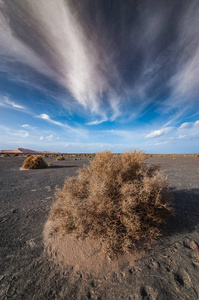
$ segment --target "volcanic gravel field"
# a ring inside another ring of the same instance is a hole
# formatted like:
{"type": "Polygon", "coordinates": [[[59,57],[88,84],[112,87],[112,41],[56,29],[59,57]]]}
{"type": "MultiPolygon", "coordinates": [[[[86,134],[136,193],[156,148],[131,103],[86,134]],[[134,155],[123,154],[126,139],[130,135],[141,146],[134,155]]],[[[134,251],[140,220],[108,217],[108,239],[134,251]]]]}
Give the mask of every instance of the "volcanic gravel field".
{"type": "Polygon", "coordinates": [[[43,235],[44,226],[48,218],[50,208],[53,202],[56,185],[62,187],[67,176],[75,176],[78,169],[89,162],[89,158],[75,159],[71,157],[63,161],[56,161],[54,157],[44,158],[47,163],[52,162],[53,166],[46,169],[36,170],[19,170],[25,158],[17,157],[0,158],[0,249],[1,253],[0,270],[0,299],[99,299],[149,299],[154,300],[191,299],[199,299],[199,158],[192,156],[185,157],[181,156],[171,157],[149,157],[145,162],[149,164],[154,163],[160,164],[162,170],[167,175],[174,198],[175,216],[169,218],[162,232],[161,238],[152,244],[148,251],[140,258],[121,262],[118,270],[107,273],[94,274],[83,269],[74,267],[73,262],[61,271],[49,258],[44,250],[43,235]]]}

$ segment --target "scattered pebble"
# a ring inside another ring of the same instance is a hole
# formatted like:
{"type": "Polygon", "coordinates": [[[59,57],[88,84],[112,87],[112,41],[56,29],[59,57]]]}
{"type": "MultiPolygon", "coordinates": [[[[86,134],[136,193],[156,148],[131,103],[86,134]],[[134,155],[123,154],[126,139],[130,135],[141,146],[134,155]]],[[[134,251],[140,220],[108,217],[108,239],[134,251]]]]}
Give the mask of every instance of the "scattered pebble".
{"type": "Polygon", "coordinates": [[[49,192],[52,190],[50,186],[47,186],[45,187],[48,191],[49,192]]]}

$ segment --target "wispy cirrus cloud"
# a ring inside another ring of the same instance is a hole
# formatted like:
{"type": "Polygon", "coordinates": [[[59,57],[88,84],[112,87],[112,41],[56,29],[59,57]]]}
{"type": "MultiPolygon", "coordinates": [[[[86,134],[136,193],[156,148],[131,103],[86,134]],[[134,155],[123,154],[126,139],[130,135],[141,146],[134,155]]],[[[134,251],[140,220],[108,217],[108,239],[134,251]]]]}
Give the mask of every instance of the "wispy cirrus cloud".
{"type": "Polygon", "coordinates": [[[101,120],[97,120],[86,123],[86,125],[90,126],[94,125],[98,125],[107,121],[107,119],[103,119],[101,120]]]}
{"type": "MultiPolygon", "coordinates": [[[[135,2],[131,1],[82,1],[26,0],[1,0],[0,5],[1,35],[0,55],[1,61],[1,70],[12,80],[45,90],[43,84],[37,79],[40,74],[56,84],[62,87],[62,98],[57,91],[57,98],[62,99],[63,103],[73,103],[73,111],[79,106],[92,115],[113,120],[130,116],[137,118],[151,105],[161,107],[163,111],[171,111],[182,106],[182,102],[188,106],[197,104],[199,65],[199,48],[198,44],[199,24],[198,18],[199,10],[199,5],[197,1],[181,3],[177,0],[170,0],[152,1],[150,4],[146,1],[135,2]],[[63,89],[70,94],[71,98],[63,96],[63,89]],[[24,72],[18,72],[21,66],[24,72]]],[[[53,92],[49,83],[45,88],[49,93],[53,92]]]]}
{"type": "Polygon", "coordinates": [[[6,134],[10,139],[10,136],[17,137],[25,138],[29,137],[29,132],[28,132],[24,130],[16,130],[12,128],[5,126],[0,125],[0,129],[1,133],[2,136],[6,134]]]}
{"type": "Polygon", "coordinates": [[[60,127],[65,128],[72,132],[73,132],[78,136],[80,136],[85,138],[89,135],[88,134],[87,130],[80,128],[75,128],[71,126],[66,123],[62,123],[58,121],[53,120],[49,115],[42,113],[44,114],[41,114],[35,117],[41,119],[42,119],[52,124],[56,125],[60,127]]]}
{"type": "Polygon", "coordinates": [[[13,101],[11,101],[8,97],[4,96],[0,99],[0,106],[2,106],[13,109],[20,110],[24,110],[27,109],[23,106],[13,101]]]}
{"type": "Polygon", "coordinates": [[[36,117],[47,121],[53,124],[63,127],[69,128],[71,127],[67,124],[64,124],[60,122],[52,120],[49,115],[45,114],[40,114],[42,115],[39,115],[36,117]]]}

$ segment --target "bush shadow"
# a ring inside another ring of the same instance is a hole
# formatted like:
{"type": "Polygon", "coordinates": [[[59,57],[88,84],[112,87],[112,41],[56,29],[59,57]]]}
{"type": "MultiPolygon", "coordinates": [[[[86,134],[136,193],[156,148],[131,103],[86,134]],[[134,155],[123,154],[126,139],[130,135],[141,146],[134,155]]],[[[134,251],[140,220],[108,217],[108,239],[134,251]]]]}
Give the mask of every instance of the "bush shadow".
{"type": "Polygon", "coordinates": [[[175,215],[171,217],[169,217],[164,227],[162,232],[164,237],[165,236],[172,236],[177,234],[184,233],[192,232],[199,223],[199,189],[190,189],[178,190],[174,188],[170,188],[171,191],[173,195],[174,201],[173,199],[173,204],[175,215]]]}
{"type": "Polygon", "coordinates": [[[77,167],[75,168],[79,167],[77,165],[75,166],[73,165],[67,166],[54,165],[52,165],[54,166],[48,166],[49,169],[53,169],[66,168],[74,168],[77,167]]]}

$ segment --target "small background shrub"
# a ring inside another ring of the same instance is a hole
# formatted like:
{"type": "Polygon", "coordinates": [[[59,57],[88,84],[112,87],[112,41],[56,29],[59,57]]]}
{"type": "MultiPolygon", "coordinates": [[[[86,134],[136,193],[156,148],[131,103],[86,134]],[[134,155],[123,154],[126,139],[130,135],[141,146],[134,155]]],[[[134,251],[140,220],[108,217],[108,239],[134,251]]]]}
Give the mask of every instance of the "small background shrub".
{"type": "Polygon", "coordinates": [[[164,177],[158,170],[157,166],[148,166],[143,163],[147,156],[139,151],[123,153],[119,155],[114,155],[109,151],[105,151],[96,155],[89,165],[79,170],[78,177],[68,178],[62,189],[57,189],[56,196],[56,201],[51,208],[50,218],[55,225],[54,232],[63,234],[72,233],[77,237],[85,237],[89,236],[97,239],[101,241],[103,249],[110,257],[119,252],[129,252],[138,242],[155,239],[160,235],[160,226],[168,216],[173,215],[173,210],[170,206],[172,198],[168,190],[168,184],[164,177]]]}
{"type": "Polygon", "coordinates": [[[48,166],[52,166],[53,165],[50,161],[48,164],[48,166]]]}
{"type": "Polygon", "coordinates": [[[55,159],[58,161],[62,161],[66,159],[62,156],[59,156],[55,159]]]}
{"type": "Polygon", "coordinates": [[[41,155],[32,155],[25,159],[24,163],[22,167],[26,169],[36,169],[47,168],[48,166],[44,160],[43,159],[41,155]]]}
{"type": "Polygon", "coordinates": [[[2,153],[2,157],[4,157],[5,158],[11,156],[7,153],[3,154],[2,153]]]}

